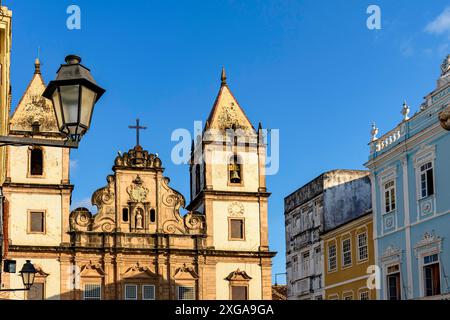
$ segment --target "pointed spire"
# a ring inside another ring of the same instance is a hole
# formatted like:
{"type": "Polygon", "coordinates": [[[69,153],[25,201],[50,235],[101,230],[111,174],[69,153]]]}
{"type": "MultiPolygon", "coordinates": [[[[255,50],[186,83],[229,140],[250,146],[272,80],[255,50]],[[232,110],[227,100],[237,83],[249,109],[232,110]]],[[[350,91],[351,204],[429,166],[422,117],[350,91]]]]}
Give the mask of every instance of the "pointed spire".
{"type": "Polygon", "coordinates": [[[221,84],[222,86],[227,85],[226,79],[227,80],[226,72],[224,67],[222,67],[221,80],[221,84]]]}

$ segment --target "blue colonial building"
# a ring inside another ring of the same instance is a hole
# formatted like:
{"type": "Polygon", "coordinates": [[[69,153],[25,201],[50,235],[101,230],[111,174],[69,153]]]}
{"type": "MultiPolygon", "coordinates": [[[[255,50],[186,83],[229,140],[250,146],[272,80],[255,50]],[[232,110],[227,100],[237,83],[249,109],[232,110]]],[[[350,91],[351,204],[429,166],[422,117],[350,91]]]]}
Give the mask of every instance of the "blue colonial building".
{"type": "Polygon", "coordinates": [[[450,296],[450,134],[449,106],[450,102],[450,54],[441,66],[441,75],[437,83],[437,88],[426,97],[418,112],[409,118],[410,108],[405,102],[402,109],[403,121],[389,132],[377,139],[378,129],[373,125],[369,161],[365,164],[371,170],[372,200],[374,216],[374,240],[376,260],[381,272],[381,285],[377,293],[379,299],[385,300],[410,299],[441,299],[450,296]]]}

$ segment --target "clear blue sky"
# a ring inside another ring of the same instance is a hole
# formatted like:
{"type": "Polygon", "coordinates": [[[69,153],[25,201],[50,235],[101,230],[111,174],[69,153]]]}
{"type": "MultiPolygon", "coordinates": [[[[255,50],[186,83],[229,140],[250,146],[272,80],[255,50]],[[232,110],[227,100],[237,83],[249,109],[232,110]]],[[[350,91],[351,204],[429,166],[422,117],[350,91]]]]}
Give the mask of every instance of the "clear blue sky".
{"type": "Polygon", "coordinates": [[[449,3],[443,0],[363,1],[359,0],[321,1],[108,1],[3,0],[13,11],[13,40],[12,65],[13,107],[17,104],[32,75],[37,48],[41,47],[42,70],[46,81],[52,80],[66,53],[78,53],[92,70],[97,81],[108,90],[95,111],[92,128],[77,151],[72,152],[72,181],[75,185],[73,204],[85,204],[95,190],[104,185],[118,150],[127,150],[134,146],[134,133],[127,128],[138,116],[150,129],[142,133],[143,147],[160,154],[173,187],[183,193],[189,202],[188,166],[175,166],[170,160],[170,152],[174,144],[170,139],[172,131],[177,128],[193,129],[193,120],[206,120],[219,88],[220,67],[226,66],[230,87],[254,125],[261,121],[264,127],[281,129],[281,169],[277,175],[268,177],[268,186],[272,194],[269,211],[271,249],[279,252],[274,261],[273,273],[284,272],[284,197],[322,172],[336,168],[362,169],[368,155],[368,144],[371,121],[376,121],[382,134],[401,121],[400,109],[404,98],[416,111],[423,97],[434,88],[442,59],[449,51],[449,29],[444,16],[433,32],[426,32],[426,26],[444,12],[449,3]],[[82,30],[70,32],[66,27],[66,8],[71,4],[78,4],[82,11],[82,30]],[[374,31],[366,29],[366,10],[369,4],[379,4],[382,14],[382,30],[374,31]]]}

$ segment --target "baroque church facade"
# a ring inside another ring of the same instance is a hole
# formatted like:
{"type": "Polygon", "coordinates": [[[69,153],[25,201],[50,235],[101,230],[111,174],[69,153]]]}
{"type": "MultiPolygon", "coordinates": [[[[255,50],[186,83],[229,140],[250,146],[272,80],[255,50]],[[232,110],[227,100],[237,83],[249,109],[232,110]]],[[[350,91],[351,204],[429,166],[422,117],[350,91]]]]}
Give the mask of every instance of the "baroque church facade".
{"type": "MultiPolygon", "coordinates": [[[[34,286],[27,292],[2,293],[0,298],[12,299],[111,300],[115,299],[138,300],[186,300],[271,299],[271,261],[275,254],[268,249],[268,194],[264,170],[266,150],[261,127],[254,128],[228,87],[223,70],[221,87],[202,135],[192,145],[190,169],[191,203],[187,204],[184,196],[169,186],[170,179],[164,175],[163,161],[157,155],[146,150],[139,143],[127,152],[121,153],[113,160],[112,173],[106,177],[106,185],[93,193],[91,202],[99,210],[94,214],[84,207],[70,211],[73,186],[70,181],[70,150],[61,148],[47,147],[8,146],[6,152],[6,178],[3,186],[5,227],[5,258],[15,260],[19,266],[31,259],[38,272],[34,286]],[[187,214],[182,215],[179,209],[187,209],[187,214]]],[[[33,78],[10,120],[9,133],[16,136],[31,136],[43,139],[63,139],[57,129],[51,102],[40,96],[46,87],[40,71],[40,62],[36,60],[33,78]]],[[[22,284],[19,275],[2,273],[2,288],[20,288],[22,284]]]]}

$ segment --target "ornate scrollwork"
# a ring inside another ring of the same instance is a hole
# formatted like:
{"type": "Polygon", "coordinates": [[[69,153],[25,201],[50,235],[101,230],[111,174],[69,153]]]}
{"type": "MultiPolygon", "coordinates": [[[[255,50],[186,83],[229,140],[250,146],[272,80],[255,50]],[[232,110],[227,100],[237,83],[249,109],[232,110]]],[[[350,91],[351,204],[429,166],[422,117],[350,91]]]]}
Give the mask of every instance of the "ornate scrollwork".
{"type": "Polygon", "coordinates": [[[115,196],[114,188],[115,180],[114,176],[110,174],[107,178],[107,186],[96,191],[94,193],[92,197],[91,201],[93,205],[97,206],[98,210],[101,211],[103,206],[106,205],[110,205],[114,202],[115,196]]]}
{"type": "Polygon", "coordinates": [[[88,231],[89,227],[91,224],[93,220],[92,214],[90,212],[87,208],[78,208],[71,212],[69,219],[70,223],[70,229],[73,231],[77,230],[81,230],[88,231]]]}
{"type": "Polygon", "coordinates": [[[445,130],[450,131],[450,105],[439,114],[439,118],[441,125],[445,130]]]}
{"type": "Polygon", "coordinates": [[[203,215],[199,213],[190,212],[184,216],[184,222],[187,229],[195,231],[201,230],[205,229],[204,228],[205,219],[203,215]]]}

